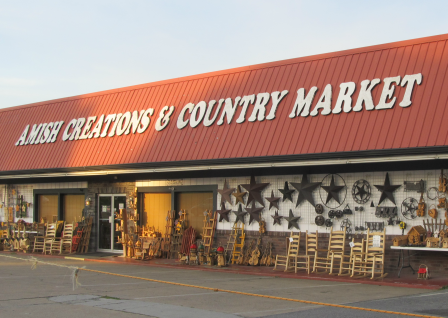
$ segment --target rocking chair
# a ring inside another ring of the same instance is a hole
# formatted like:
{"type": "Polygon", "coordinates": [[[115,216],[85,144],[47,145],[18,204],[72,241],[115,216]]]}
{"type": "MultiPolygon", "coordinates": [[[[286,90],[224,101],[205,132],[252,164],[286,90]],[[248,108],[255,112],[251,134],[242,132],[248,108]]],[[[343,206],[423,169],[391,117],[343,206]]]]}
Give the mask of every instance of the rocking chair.
{"type": "Polygon", "coordinates": [[[293,269],[294,268],[296,274],[297,272],[297,256],[299,251],[300,237],[300,232],[299,235],[293,235],[292,231],[289,240],[288,250],[287,255],[283,256],[281,255],[277,255],[276,258],[274,268],[273,270],[277,270],[278,265],[279,267],[284,266],[285,268],[284,272],[286,272],[293,269]]]}

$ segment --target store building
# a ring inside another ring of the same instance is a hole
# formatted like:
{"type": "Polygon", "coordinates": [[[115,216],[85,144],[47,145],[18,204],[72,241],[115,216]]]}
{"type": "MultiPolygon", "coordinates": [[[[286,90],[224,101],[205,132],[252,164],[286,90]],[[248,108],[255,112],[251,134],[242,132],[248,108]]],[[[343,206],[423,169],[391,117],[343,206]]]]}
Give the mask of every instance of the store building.
{"type": "MultiPolygon", "coordinates": [[[[221,196],[219,192],[227,181],[229,189],[250,184],[251,176],[259,183],[267,183],[261,193],[261,203],[255,199],[255,209],[264,206],[260,213],[267,223],[267,240],[273,241],[278,252],[284,250],[284,236],[289,235],[288,223],[285,219],[279,224],[273,224],[275,209],[266,198],[278,197],[278,214],[300,216],[298,223],[301,231],[328,233],[329,227],[316,225],[315,204],[323,204],[323,217],[328,220],[330,211],[350,208],[353,213],[332,219],[334,227],[340,227],[344,218],[350,221],[353,235],[362,235],[361,227],[382,221],[390,238],[403,232],[389,217],[378,217],[377,207],[398,207],[392,220],[405,221],[408,229],[430,217],[414,217],[413,211],[403,211],[403,205],[421,199],[417,187],[423,179],[424,197],[428,207],[437,203],[439,177],[443,168],[448,168],[447,111],[448,84],[447,73],[448,61],[447,34],[418,39],[250,66],[20,106],[0,110],[1,136],[0,182],[2,189],[3,214],[0,219],[6,222],[11,206],[15,222],[20,217],[27,222],[54,219],[75,221],[84,216],[94,216],[94,230],[90,244],[90,251],[107,251],[120,250],[111,216],[114,210],[137,205],[141,224],[148,224],[163,232],[167,210],[187,209],[191,224],[200,232],[204,209],[220,210],[221,196]],[[20,214],[14,210],[19,201],[27,206],[20,214]],[[301,187],[307,182],[317,184],[313,189],[301,187]],[[400,187],[383,189],[387,182],[400,187]],[[368,192],[359,196],[359,187],[368,192]]],[[[236,217],[234,213],[228,213],[229,221],[218,222],[217,242],[224,243],[236,217]]],[[[250,235],[258,236],[258,221],[249,222],[248,214],[244,221],[250,235]]],[[[448,269],[436,255],[427,254],[434,264],[433,271],[448,269]]],[[[225,208],[236,212],[239,205],[231,195],[231,203],[225,202],[225,208]]],[[[390,255],[389,270],[394,271],[397,254],[387,251],[390,255]]],[[[439,209],[439,218],[445,218],[443,209],[439,209]]],[[[243,210],[249,199],[245,196],[243,210]]]]}

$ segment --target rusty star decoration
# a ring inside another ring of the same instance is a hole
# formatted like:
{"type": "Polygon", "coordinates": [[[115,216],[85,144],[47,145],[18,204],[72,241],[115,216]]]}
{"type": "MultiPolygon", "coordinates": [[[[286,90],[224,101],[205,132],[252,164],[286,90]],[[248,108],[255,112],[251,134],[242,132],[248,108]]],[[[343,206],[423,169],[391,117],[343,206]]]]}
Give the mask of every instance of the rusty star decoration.
{"type": "Polygon", "coordinates": [[[215,211],[219,214],[219,222],[222,222],[222,220],[227,220],[225,221],[229,222],[229,214],[231,211],[229,208],[228,211],[225,207],[225,203],[222,202],[221,205],[221,210],[219,210],[215,211]]]}
{"type": "Polygon", "coordinates": [[[300,183],[292,183],[291,181],[291,185],[298,191],[299,191],[299,195],[297,200],[296,207],[304,200],[307,200],[313,207],[315,206],[314,199],[312,193],[317,187],[321,185],[321,182],[311,183],[308,182],[308,179],[306,174],[305,173],[302,177],[302,182],[300,183]]]}
{"type": "Polygon", "coordinates": [[[274,197],[274,194],[272,189],[271,193],[271,197],[265,197],[266,200],[269,201],[270,205],[269,206],[269,211],[272,207],[276,207],[274,208],[279,209],[278,203],[281,198],[282,197],[274,197]]]}
{"type": "Polygon", "coordinates": [[[236,189],[234,188],[229,188],[228,185],[227,180],[225,180],[223,189],[219,189],[217,190],[221,195],[221,203],[227,202],[226,201],[232,205],[232,203],[230,195],[236,189]]]}
{"type": "Polygon", "coordinates": [[[283,202],[287,199],[293,202],[292,199],[292,193],[296,191],[294,189],[290,190],[288,184],[288,182],[285,182],[284,187],[283,189],[278,189],[283,195],[283,202]]]}
{"type": "Polygon", "coordinates": [[[339,197],[339,192],[346,186],[336,186],[335,183],[334,179],[334,175],[332,175],[330,186],[321,186],[327,193],[326,205],[331,199],[333,199],[339,203],[340,205],[341,203],[339,197]]]}
{"type": "Polygon", "coordinates": [[[241,186],[247,190],[249,192],[247,204],[248,205],[253,202],[253,200],[257,201],[259,203],[264,207],[264,204],[262,199],[261,192],[270,184],[268,183],[256,183],[255,178],[256,177],[252,176],[251,175],[250,184],[241,184],[241,186]]]}
{"type": "Polygon", "coordinates": [[[245,223],[244,220],[245,215],[249,212],[243,211],[242,212],[242,207],[240,204],[238,207],[238,211],[233,211],[233,212],[236,216],[235,224],[236,223],[239,221],[243,224],[245,223]]]}
{"type": "Polygon", "coordinates": [[[283,216],[278,215],[278,210],[276,210],[274,215],[271,215],[271,216],[274,220],[274,221],[273,225],[277,224],[281,225],[281,218],[282,220],[283,216]]]}
{"type": "Polygon", "coordinates": [[[298,225],[298,221],[300,218],[300,216],[295,217],[293,214],[291,208],[289,211],[289,217],[284,217],[288,222],[288,229],[292,228],[290,227],[294,227],[299,230],[301,230],[300,229],[298,225]]]}
{"type": "Polygon", "coordinates": [[[246,192],[241,192],[241,188],[239,184],[236,189],[237,189],[237,192],[232,194],[235,198],[236,199],[236,203],[234,204],[242,203],[244,206],[244,196],[248,193],[246,192]]]}
{"type": "Polygon", "coordinates": [[[256,220],[258,222],[260,222],[260,213],[263,209],[265,207],[257,208],[255,207],[255,203],[253,200],[252,205],[252,207],[250,208],[245,208],[247,212],[248,212],[250,216],[249,225],[251,224],[253,220],[256,220]]]}
{"type": "Polygon", "coordinates": [[[387,197],[392,203],[396,204],[394,199],[393,192],[398,189],[401,185],[391,185],[388,173],[386,173],[386,177],[384,183],[384,185],[374,185],[380,192],[381,190],[381,196],[378,204],[381,204],[387,197]]]}

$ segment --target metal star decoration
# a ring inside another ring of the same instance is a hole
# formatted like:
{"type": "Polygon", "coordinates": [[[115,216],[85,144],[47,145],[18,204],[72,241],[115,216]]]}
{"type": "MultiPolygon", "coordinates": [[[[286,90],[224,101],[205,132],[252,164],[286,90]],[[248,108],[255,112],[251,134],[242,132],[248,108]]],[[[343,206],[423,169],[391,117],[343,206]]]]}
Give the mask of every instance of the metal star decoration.
{"type": "Polygon", "coordinates": [[[241,186],[247,190],[249,192],[247,204],[248,205],[253,202],[253,200],[257,201],[259,203],[264,206],[262,198],[261,193],[265,187],[266,188],[269,184],[270,183],[256,183],[255,178],[256,177],[252,176],[251,175],[250,184],[241,184],[241,186]]]}
{"type": "Polygon", "coordinates": [[[274,221],[273,225],[277,224],[281,225],[281,218],[282,220],[283,216],[278,215],[278,210],[276,210],[274,215],[271,215],[271,216],[274,220],[274,221]]]}
{"type": "Polygon", "coordinates": [[[305,173],[302,178],[302,182],[300,183],[292,183],[291,181],[291,185],[298,191],[299,191],[299,195],[297,200],[296,207],[304,200],[307,200],[312,206],[316,206],[315,205],[312,193],[315,189],[321,185],[321,182],[311,183],[308,182],[307,176],[305,173]]]}
{"type": "Polygon", "coordinates": [[[252,202],[252,207],[250,208],[245,208],[247,212],[248,212],[250,216],[249,225],[251,224],[253,220],[256,220],[258,222],[260,222],[260,213],[263,209],[265,207],[257,208],[255,206],[255,202],[252,202]]]}
{"type": "Polygon", "coordinates": [[[217,210],[216,212],[218,213],[220,217],[219,218],[219,222],[222,222],[223,219],[229,222],[229,213],[231,212],[230,208],[228,211],[225,207],[225,203],[221,203],[221,210],[217,210]]]}
{"type": "Polygon", "coordinates": [[[236,223],[239,221],[243,224],[245,223],[244,220],[245,215],[249,212],[243,211],[242,212],[242,207],[240,204],[238,207],[238,211],[233,211],[233,212],[236,216],[235,224],[236,223]]]}
{"type": "Polygon", "coordinates": [[[278,204],[281,197],[274,197],[274,194],[272,189],[271,193],[271,197],[266,197],[264,198],[270,202],[269,209],[269,211],[272,207],[276,207],[274,208],[279,209],[278,204]]]}
{"type": "Polygon", "coordinates": [[[371,194],[371,188],[369,182],[363,179],[358,179],[354,184],[352,188],[352,196],[355,202],[359,204],[363,204],[369,201],[371,194]]]}
{"type": "Polygon", "coordinates": [[[246,192],[241,192],[241,188],[239,184],[236,189],[237,189],[237,192],[231,194],[235,197],[236,201],[236,204],[238,204],[238,202],[242,203],[244,206],[244,196],[248,193],[246,192]]]}
{"type": "Polygon", "coordinates": [[[391,185],[388,173],[386,173],[386,177],[384,183],[384,185],[374,185],[380,192],[381,190],[381,196],[378,204],[381,204],[387,197],[392,203],[396,204],[394,199],[393,192],[398,189],[401,185],[391,185]]]}
{"type": "Polygon", "coordinates": [[[290,190],[288,184],[288,182],[285,182],[284,187],[283,189],[278,189],[283,195],[283,202],[287,199],[293,202],[292,199],[292,193],[296,191],[294,189],[290,190]]]}
{"type": "Polygon", "coordinates": [[[284,219],[288,221],[288,229],[292,228],[290,227],[295,227],[295,228],[300,230],[300,229],[297,222],[300,218],[300,216],[296,217],[293,214],[291,208],[289,211],[289,217],[284,217],[284,219]]]}
{"type": "Polygon", "coordinates": [[[223,203],[227,201],[228,203],[232,204],[231,198],[230,195],[236,189],[234,188],[229,188],[228,185],[227,180],[225,180],[223,189],[219,189],[217,190],[221,195],[221,203],[223,203]]]}
{"type": "Polygon", "coordinates": [[[321,186],[327,193],[326,205],[332,198],[340,204],[341,203],[339,199],[339,192],[346,186],[336,186],[334,180],[334,175],[332,175],[330,186],[321,186]]]}

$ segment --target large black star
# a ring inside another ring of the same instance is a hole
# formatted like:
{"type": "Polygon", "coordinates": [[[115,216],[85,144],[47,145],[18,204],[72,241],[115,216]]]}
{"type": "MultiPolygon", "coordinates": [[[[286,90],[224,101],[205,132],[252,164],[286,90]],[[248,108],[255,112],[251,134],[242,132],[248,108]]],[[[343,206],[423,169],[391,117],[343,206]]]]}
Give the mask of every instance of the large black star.
{"type": "Polygon", "coordinates": [[[362,201],[364,198],[368,193],[365,188],[366,185],[364,183],[361,187],[357,185],[356,184],[356,189],[357,189],[355,193],[355,196],[359,196],[362,201]]]}
{"type": "Polygon", "coordinates": [[[224,218],[228,223],[229,221],[229,213],[231,212],[230,208],[228,211],[225,207],[225,203],[222,202],[221,205],[221,210],[217,210],[218,213],[220,217],[219,218],[219,222],[223,222],[222,221],[224,218]]]}
{"type": "Polygon", "coordinates": [[[308,182],[307,176],[305,173],[302,178],[302,182],[300,183],[292,183],[291,181],[291,185],[298,191],[299,191],[299,195],[297,200],[296,207],[304,200],[307,200],[312,206],[316,206],[315,205],[312,193],[317,187],[321,185],[321,182],[311,183],[308,182]]]}
{"type": "Polygon", "coordinates": [[[254,176],[251,176],[250,184],[242,184],[241,186],[246,189],[249,193],[248,197],[247,204],[248,205],[255,200],[259,203],[264,206],[261,194],[262,190],[267,187],[270,183],[261,183],[257,184],[254,176]]]}
{"type": "Polygon", "coordinates": [[[266,197],[264,198],[270,202],[269,209],[270,210],[273,206],[278,209],[279,209],[278,204],[278,203],[281,198],[282,197],[274,197],[274,194],[272,189],[271,193],[271,197],[266,197]]]}
{"type": "Polygon", "coordinates": [[[245,208],[247,212],[248,212],[250,216],[249,225],[251,224],[253,220],[256,220],[258,222],[260,222],[260,213],[263,209],[265,207],[257,208],[255,206],[255,202],[252,202],[252,207],[250,208],[245,208]]]}
{"type": "Polygon", "coordinates": [[[384,185],[374,185],[380,192],[381,190],[381,196],[378,204],[381,204],[387,197],[392,203],[396,204],[394,199],[393,192],[398,189],[401,185],[391,185],[390,182],[389,177],[387,172],[385,180],[384,185]]]}
{"type": "Polygon", "coordinates": [[[281,225],[281,218],[282,220],[283,216],[278,215],[278,210],[276,210],[275,213],[275,215],[271,215],[271,216],[274,220],[274,221],[273,225],[277,224],[281,225]]]}
{"type": "Polygon", "coordinates": [[[223,203],[227,201],[228,203],[232,204],[231,198],[230,195],[236,189],[234,188],[228,188],[228,185],[226,180],[225,180],[223,189],[219,189],[217,190],[221,195],[221,203],[223,203]]]}
{"type": "Polygon", "coordinates": [[[239,184],[237,187],[237,191],[236,193],[232,193],[232,195],[235,197],[236,201],[236,205],[239,202],[243,204],[244,204],[244,196],[248,193],[246,192],[241,192],[241,188],[239,184]]]}
{"type": "Polygon", "coordinates": [[[326,201],[326,204],[332,199],[336,200],[339,204],[341,203],[339,199],[339,192],[346,186],[336,186],[334,180],[334,175],[332,175],[330,186],[320,186],[328,193],[326,201]]]}
{"type": "Polygon", "coordinates": [[[284,217],[288,222],[288,228],[289,230],[292,226],[300,230],[300,229],[297,222],[300,218],[300,216],[296,217],[293,214],[291,208],[289,211],[289,217],[284,217]]]}
{"type": "Polygon", "coordinates": [[[243,224],[245,223],[244,220],[245,215],[249,212],[243,211],[242,212],[242,207],[240,204],[238,207],[238,211],[233,211],[233,212],[236,216],[235,224],[236,223],[239,221],[243,224]]]}
{"type": "Polygon", "coordinates": [[[283,202],[287,199],[293,202],[292,199],[292,194],[295,190],[294,189],[290,190],[288,184],[288,182],[285,182],[284,187],[283,189],[278,189],[283,195],[283,202]]]}

